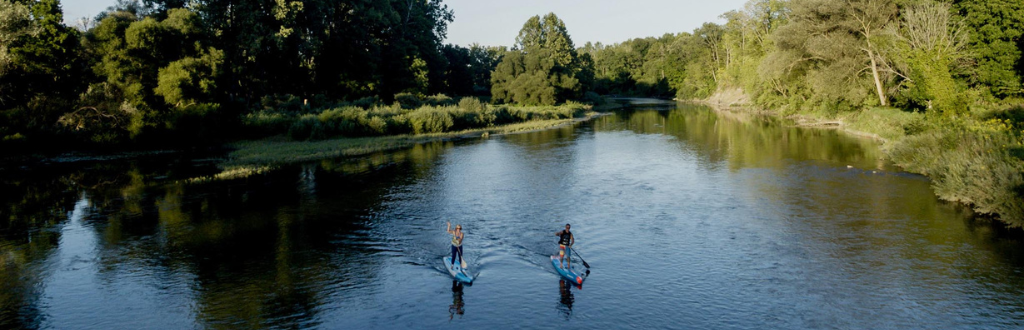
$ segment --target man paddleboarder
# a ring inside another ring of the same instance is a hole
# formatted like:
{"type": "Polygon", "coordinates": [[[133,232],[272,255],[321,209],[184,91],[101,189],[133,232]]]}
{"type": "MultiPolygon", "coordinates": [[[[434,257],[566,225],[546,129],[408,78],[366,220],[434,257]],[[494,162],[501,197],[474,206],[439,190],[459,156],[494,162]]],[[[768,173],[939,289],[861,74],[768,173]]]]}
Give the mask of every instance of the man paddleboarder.
{"type": "Polygon", "coordinates": [[[556,236],[559,236],[559,257],[560,261],[559,265],[561,268],[563,263],[567,264],[568,268],[571,269],[571,256],[567,254],[567,249],[570,249],[574,243],[574,239],[573,235],[570,231],[570,224],[566,224],[564,230],[555,233],[556,236]]]}

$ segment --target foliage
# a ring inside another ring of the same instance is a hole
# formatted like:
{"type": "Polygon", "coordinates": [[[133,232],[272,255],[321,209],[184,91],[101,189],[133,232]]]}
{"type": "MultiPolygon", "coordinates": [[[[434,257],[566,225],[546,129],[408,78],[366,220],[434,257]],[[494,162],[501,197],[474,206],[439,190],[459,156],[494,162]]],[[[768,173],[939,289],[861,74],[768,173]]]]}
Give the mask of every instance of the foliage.
{"type": "Polygon", "coordinates": [[[982,89],[999,98],[1024,95],[1024,62],[1021,57],[1024,53],[1024,1],[972,0],[952,0],[954,10],[958,17],[963,19],[968,40],[968,50],[973,56],[976,64],[968,68],[969,74],[964,77],[971,86],[982,89]]]}
{"type": "Polygon", "coordinates": [[[243,119],[243,124],[252,136],[267,136],[286,133],[292,140],[320,140],[338,136],[353,137],[380,136],[404,134],[428,134],[454,132],[463,130],[486,128],[530,121],[557,120],[574,118],[582,115],[592,107],[573,102],[558,106],[492,106],[472,97],[465,97],[456,102],[444,95],[424,97],[406,94],[395,97],[411,104],[419,104],[414,108],[410,108],[399,102],[387,106],[378,104],[366,108],[343,103],[324,108],[294,107],[287,97],[266,100],[265,104],[282,106],[276,109],[268,108],[246,115],[243,119]]]}
{"type": "Polygon", "coordinates": [[[967,111],[967,101],[962,90],[954,80],[953,73],[960,63],[968,57],[965,51],[967,39],[963,31],[961,22],[952,17],[948,5],[932,2],[927,2],[922,4],[904,7],[899,22],[889,26],[888,35],[894,39],[888,52],[898,74],[904,79],[902,93],[906,100],[929,110],[934,108],[946,115],[961,115],[967,111]]]}
{"type": "Polygon", "coordinates": [[[929,175],[937,195],[944,200],[969,204],[979,213],[997,215],[1012,227],[1024,227],[1024,197],[1021,193],[1024,186],[1024,162],[1012,153],[1023,148],[1021,133],[1008,130],[1006,126],[986,124],[972,127],[949,126],[908,137],[895,146],[890,154],[897,163],[911,171],[929,175]]]}
{"type": "Polygon", "coordinates": [[[563,21],[552,12],[543,17],[535,16],[529,19],[524,25],[516,39],[516,48],[506,53],[491,75],[492,89],[492,100],[501,103],[516,103],[526,105],[552,105],[581,97],[587,88],[580,80],[591,76],[592,68],[586,65],[586,60],[581,59],[574,46],[563,21]]]}
{"type": "Polygon", "coordinates": [[[72,103],[81,89],[79,74],[81,66],[79,36],[78,31],[63,25],[63,15],[58,0],[22,1],[1,0],[0,5],[0,117],[5,121],[0,126],[0,137],[18,135],[26,137],[50,135],[54,133],[54,125],[68,103],[72,103]]]}

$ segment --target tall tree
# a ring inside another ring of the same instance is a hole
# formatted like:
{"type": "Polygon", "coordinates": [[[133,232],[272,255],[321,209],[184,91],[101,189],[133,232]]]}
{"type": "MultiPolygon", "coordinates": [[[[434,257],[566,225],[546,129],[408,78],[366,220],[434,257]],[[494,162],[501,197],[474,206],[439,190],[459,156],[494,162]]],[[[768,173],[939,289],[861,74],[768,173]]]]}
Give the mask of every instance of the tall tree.
{"type": "Polygon", "coordinates": [[[888,104],[884,83],[889,80],[880,71],[877,39],[885,28],[895,17],[896,7],[890,0],[858,0],[838,1],[816,0],[795,0],[790,2],[789,23],[781,27],[771,35],[776,48],[766,56],[760,67],[760,74],[769,85],[773,93],[783,97],[782,105],[795,102],[793,97],[835,109],[839,107],[848,109],[858,107],[866,101],[864,87],[870,86],[880,105],[888,104]],[[865,78],[865,72],[871,73],[865,78]]]}
{"type": "Polygon", "coordinates": [[[936,108],[946,114],[961,113],[968,107],[962,93],[953,75],[953,69],[960,67],[960,63],[967,58],[967,37],[961,20],[952,15],[949,4],[926,1],[919,4],[903,7],[900,21],[889,28],[888,34],[895,39],[890,52],[896,70],[904,80],[904,93],[909,99],[922,104],[929,109],[936,108]]]}
{"type": "Polygon", "coordinates": [[[586,88],[580,83],[580,79],[592,76],[592,68],[584,65],[577,53],[563,21],[552,12],[543,17],[535,16],[527,20],[516,39],[516,47],[506,55],[492,74],[492,98],[498,102],[511,102],[523,104],[538,104],[549,105],[580,97],[586,88]]]}
{"type": "Polygon", "coordinates": [[[2,4],[5,29],[10,39],[0,41],[0,80],[0,110],[6,112],[14,130],[37,133],[52,132],[57,119],[73,102],[81,86],[81,79],[76,76],[80,73],[79,32],[64,25],[62,9],[58,0],[43,0],[35,1],[19,0],[2,4]],[[25,7],[31,12],[31,22],[25,23],[25,7]]]}

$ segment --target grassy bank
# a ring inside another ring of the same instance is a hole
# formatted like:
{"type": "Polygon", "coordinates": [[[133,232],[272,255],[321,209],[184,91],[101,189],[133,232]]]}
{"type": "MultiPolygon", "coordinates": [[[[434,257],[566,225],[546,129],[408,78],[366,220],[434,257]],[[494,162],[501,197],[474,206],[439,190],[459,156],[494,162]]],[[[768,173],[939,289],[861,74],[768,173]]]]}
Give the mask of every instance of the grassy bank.
{"type": "Polygon", "coordinates": [[[237,170],[241,168],[258,168],[340,157],[364,155],[376,152],[400,149],[431,141],[486,137],[494,135],[533,131],[555,127],[589,118],[597,114],[591,112],[587,115],[577,118],[538,120],[492,127],[451,132],[420,134],[408,134],[389,136],[361,137],[340,137],[323,140],[294,140],[282,135],[263,139],[239,142],[230,146],[235,149],[220,166],[227,170],[237,170]]]}
{"type": "Polygon", "coordinates": [[[245,129],[252,136],[263,136],[285,135],[293,141],[313,141],[341,137],[369,137],[447,133],[486,128],[533,121],[570,119],[584,116],[593,106],[572,102],[557,106],[542,106],[532,107],[501,105],[491,105],[473,97],[454,99],[440,94],[430,97],[399,94],[393,104],[385,105],[374,99],[332,103],[301,101],[293,97],[265,98],[261,103],[261,108],[245,116],[242,121],[245,129]]]}
{"type": "Polygon", "coordinates": [[[1004,110],[976,110],[961,117],[948,117],[889,108],[871,108],[858,111],[833,113],[803,110],[781,111],[754,107],[742,102],[744,98],[733,95],[719,95],[705,103],[717,108],[761,113],[792,119],[797,125],[813,127],[832,127],[879,140],[886,155],[893,163],[910,172],[926,175],[931,179],[934,192],[940,199],[969,205],[976,213],[991,216],[1014,228],[1024,227],[1024,108],[1003,106],[1004,110]]]}
{"type": "Polygon", "coordinates": [[[362,100],[351,103],[311,106],[308,102],[289,98],[265,99],[262,105],[264,109],[244,119],[249,131],[260,138],[234,143],[229,146],[234,150],[220,165],[224,172],[213,176],[193,179],[199,181],[237,178],[260,173],[277,166],[332,158],[364,155],[385,151],[408,148],[420,143],[469,138],[477,138],[547,129],[589,119],[601,112],[619,108],[621,104],[608,101],[596,106],[570,102],[559,106],[539,106],[535,107],[491,105],[474,98],[452,99],[444,96],[422,97],[398,97],[394,104],[387,106],[379,104],[374,100],[362,100]]]}

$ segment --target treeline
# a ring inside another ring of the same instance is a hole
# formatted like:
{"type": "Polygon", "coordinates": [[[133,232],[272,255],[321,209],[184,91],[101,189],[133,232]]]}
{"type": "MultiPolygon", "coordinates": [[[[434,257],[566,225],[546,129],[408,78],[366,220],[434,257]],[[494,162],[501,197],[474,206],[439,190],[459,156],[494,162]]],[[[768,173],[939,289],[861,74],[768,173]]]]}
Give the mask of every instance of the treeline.
{"type": "Polygon", "coordinates": [[[862,0],[840,1],[816,0],[752,0],[742,9],[723,14],[726,24],[707,23],[690,33],[667,34],[659,38],[634,39],[614,45],[586,44],[580,51],[593,59],[596,77],[594,89],[600,93],[703,99],[723,88],[742,88],[757,104],[772,108],[805,109],[815,108],[833,112],[854,110],[875,106],[892,106],[904,109],[962,114],[979,105],[1019,102],[1024,93],[1024,2],[988,0],[947,1],[921,0],[862,0]]]}
{"type": "Polygon", "coordinates": [[[90,143],[116,145],[190,144],[210,139],[238,137],[244,115],[261,109],[261,99],[294,96],[307,100],[352,101],[374,97],[384,104],[392,102],[396,94],[490,96],[490,74],[505,53],[505,48],[494,47],[443,45],[447,26],[453,19],[453,12],[438,0],[338,1],[124,0],[77,28],[65,26],[59,0],[0,0],[0,135],[7,150],[16,147],[90,143]]]}

